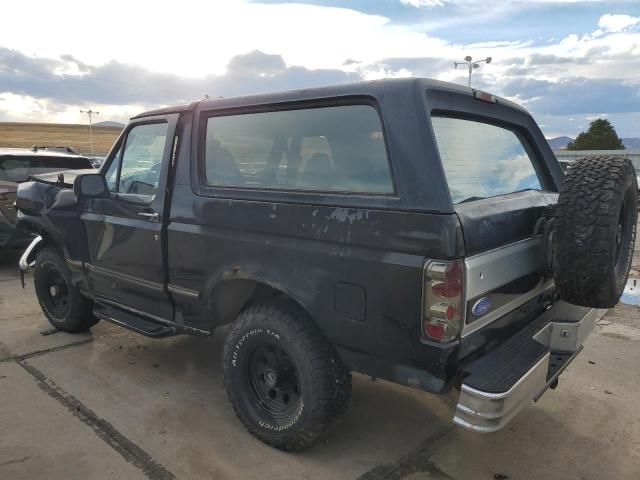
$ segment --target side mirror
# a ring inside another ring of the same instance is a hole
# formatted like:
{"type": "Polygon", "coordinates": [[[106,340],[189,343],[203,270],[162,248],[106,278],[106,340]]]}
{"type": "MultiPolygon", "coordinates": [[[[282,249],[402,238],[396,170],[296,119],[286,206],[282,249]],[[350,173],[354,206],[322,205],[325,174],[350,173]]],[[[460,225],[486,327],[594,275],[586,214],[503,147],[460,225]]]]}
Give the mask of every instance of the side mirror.
{"type": "Polygon", "coordinates": [[[109,192],[105,178],[102,175],[95,173],[85,174],[79,175],[74,179],[73,191],[78,199],[85,198],[105,198],[109,197],[109,192]]]}

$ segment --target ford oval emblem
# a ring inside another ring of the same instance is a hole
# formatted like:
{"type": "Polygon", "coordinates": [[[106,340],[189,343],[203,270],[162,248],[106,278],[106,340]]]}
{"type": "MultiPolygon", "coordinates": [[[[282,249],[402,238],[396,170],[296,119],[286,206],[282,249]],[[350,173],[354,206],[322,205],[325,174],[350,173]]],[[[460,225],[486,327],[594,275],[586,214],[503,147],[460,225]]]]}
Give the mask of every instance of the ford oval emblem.
{"type": "Polygon", "coordinates": [[[491,307],[491,300],[487,297],[482,297],[476,301],[473,305],[471,310],[474,316],[479,317],[484,315],[490,311],[491,307]]]}

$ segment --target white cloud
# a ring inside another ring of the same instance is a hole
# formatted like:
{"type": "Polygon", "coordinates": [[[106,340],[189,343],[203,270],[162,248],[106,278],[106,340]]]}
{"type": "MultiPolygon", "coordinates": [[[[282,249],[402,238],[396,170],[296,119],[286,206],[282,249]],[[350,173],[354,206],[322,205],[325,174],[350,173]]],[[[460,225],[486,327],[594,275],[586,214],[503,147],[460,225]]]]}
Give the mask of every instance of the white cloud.
{"type": "Polygon", "coordinates": [[[87,2],[83,0],[44,2],[33,0],[23,0],[3,5],[3,19],[13,21],[5,21],[0,29],[0,45],[34,55],[53,58],[70,53],[91,65],[101,65],[113,60],[142,66],[158,72],[175,73],[192,77],[223,73],[230,59],[237,54],[255,50],[282,55],[287,63],[312,68],[338,68],[350,57],[368,63],[386,56],[419,55],[426,51],[439,51],[446,55],[454,52],[445,41],[425,35],[409,26],[392,25],[387,17],[364,13],[351,9],[292,3],[274,4],[251,3],[246,0],[232,0],[209,2],[198,0],[182,0],[178,9],[175,2],[143,0],[113,0],[109,2],[87,2]],[[24,28],[24,22],[17,20],[29,18],[29,28],[24,28]]]}
{"type": "Polygon", "coordinates": [[[401,4],[412,6],[417,8],[424,7],[429,7],[442,6],[445,4],[445,0],[399,0],[401,4]]]}
{"type": "Polygon", "coordinates": [[[635,17],[624,14],[605,14],[599,18],[598,26],[604,31],[611,32],[620,32],[630,27],[640,23],[640,17],[635,17]]]}
{"type": "MultiPolygon", "coordinates": [[[[6,92],[0,94],[0,121],[13,122],[38,122],[73,123],[84,123],[86,120],[79,110],[88,108],[86,104],[82,103],[75,104],[59,103],[51,99],[36,98],[29,95],[18,95],[6,92]]],[[[134,115],[151,108],[151,106],[142,104],[120,105],[93,103],[89,106],[100,114],[95,121],[106,120],[114,120],[126,123],[134,115]]]]}
{"type": "MultiPolygon", "coordinates": [[[[455,43],[428,34],[430,27],[453,21],[449,30],[470,29],[469,18],[479,25],[530,7],[538,2],[511,0],[497,3],[487,10],[485,3],[468,0],[393,0],[400,4],[426,8],[455,3],[457,13],[450,16],[416,15],[416,23],[393,22],[388,18],[350,9],[295,3],[268,4],[243,0],[214,1],[182,0],[179,6],[166,0],[112,0],[108,2],[88,2],[84,0],[58,0],[54,2],[23,0],[3,5],[3,24],[0,30],[0,44],[33,59],[50,62],[44,73],[53,71],[57,78],[33,74],[29,80],[18,76],[7,62],[0,61],[0,109],[3,117],[70,119],[82,100],[120,103],[123,110],[135,112],[161,102],[174,103],[177,93],[183,91],[185,101],[205,93],[229,95],[334,82],[345,71],[344,80],[417,75],[466,84],[466,72],[452,69],[452,61],[470,55],[475,59],[493,56],[493,62],[473,72],[473,85],[502,95],[510,84],[519,86],[509,91],[511,98],[534,108],[549,96],[549,85],[580,84],[579,79],[618,80],[631,87],[640,85],[640,16],[604,14],[590,34],[553,35],[557,38],[533,42],[528,37],[516,42],[498,41],[455,43]],[[245,65],[229,64],[234,57],[256,50],[273,55],[257,65],[254,58],[245,65]],[[244,84],[235,80],[240,72],[247,75],[244,84]],[[86,90],[67,88],[67,84],[86,86],[86,90]],[[118,91],[126,92],[130,96],[108,97],[118,91]],[[320,77],[316,69],[333,69],[320,77]],[[545,81],[538,90],[532,80],[545,81]],[[60,63],[59,56],[73,54],[60,63]],[[21,20],[29,18],[29,29],[21,20]],[[518,84],[513,80],[531,80],[518,84]],[[146,95],[147,89],[157,96],[146,95]]],[[[593,115],[609,111],[600,103],[587,113],[593,115]]],[[[584,122],[585,110],[564,112],[581,116],[576,121],[584,122]]],[[[558,112],[545,124],[561,125],[558,112]]],[[[535,114],[552,113],[548,103],[535,114]]],[[[616,110],[611,99],[606,105],[613,114],[616,110]]],[[[618,109],[617,115],[627,115],[627,111],[618,109]]],[[[556,3],[574,0],[543,0],[556,3]]],[[[615,87],[609,96],[614,99],[617,93],[615,87]]]]}

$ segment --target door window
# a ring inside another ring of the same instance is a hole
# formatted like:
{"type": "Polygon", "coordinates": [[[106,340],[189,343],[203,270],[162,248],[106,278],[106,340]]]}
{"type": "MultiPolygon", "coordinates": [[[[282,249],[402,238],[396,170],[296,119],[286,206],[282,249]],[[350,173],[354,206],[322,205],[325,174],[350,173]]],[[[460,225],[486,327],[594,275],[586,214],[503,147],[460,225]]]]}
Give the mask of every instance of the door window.
{"type": "Polygon", "coordinates": [[[139,125],[132,128],[128,133],[124,145],[124,149],[119,149],[106,172],[105,178],[111,192],[146,196],[153,198],[157,191],[168,129],[168,123],[155,123],[153,124],[139,125]]]}

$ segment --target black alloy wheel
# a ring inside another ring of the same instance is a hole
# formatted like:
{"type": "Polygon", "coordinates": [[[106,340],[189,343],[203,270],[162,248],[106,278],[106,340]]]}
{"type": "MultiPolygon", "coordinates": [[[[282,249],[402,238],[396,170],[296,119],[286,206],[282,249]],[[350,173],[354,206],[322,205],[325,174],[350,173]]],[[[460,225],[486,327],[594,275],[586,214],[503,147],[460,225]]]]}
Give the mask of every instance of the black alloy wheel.
{"type": "Polygon", "coordinates": [[[55,264],[48,263],[43,269],[43,282],[46,292],[44,299],[43,299],[46,304],[47,308],[52,315],[58,318],[64,318],[67,314],[70,307],[69,300],[69,289],[63,274],[55,264]]]}
{"type": "Polygon", "coordinates": [[[289,416],[295,411],[300,400],[300,385],[296,368],[285,351],[277,345],[265,343],[256,347],[250,354],[250,358],[248,362],[246,375],[256,402],[266,413],[275,418],[281,419],[289,416]]]}

